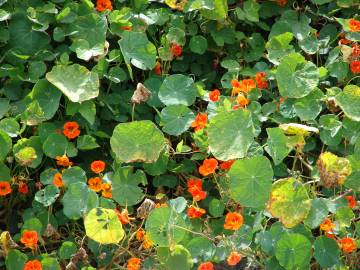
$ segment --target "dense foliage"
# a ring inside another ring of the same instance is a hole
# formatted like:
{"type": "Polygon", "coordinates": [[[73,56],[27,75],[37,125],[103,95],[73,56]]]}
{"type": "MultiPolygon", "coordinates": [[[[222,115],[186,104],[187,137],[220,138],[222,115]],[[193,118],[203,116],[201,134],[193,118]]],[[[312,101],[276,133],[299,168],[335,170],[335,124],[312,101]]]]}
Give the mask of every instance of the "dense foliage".
{"type": "Polygon", "coordinates": [[[104,269],[150,270],[277,269],[359,269],[360,225],[359,221],[360,159],[360,21],[358,0],[163,0],[0,0],[0,260],[0,267],[12,270],[104,269]]]}

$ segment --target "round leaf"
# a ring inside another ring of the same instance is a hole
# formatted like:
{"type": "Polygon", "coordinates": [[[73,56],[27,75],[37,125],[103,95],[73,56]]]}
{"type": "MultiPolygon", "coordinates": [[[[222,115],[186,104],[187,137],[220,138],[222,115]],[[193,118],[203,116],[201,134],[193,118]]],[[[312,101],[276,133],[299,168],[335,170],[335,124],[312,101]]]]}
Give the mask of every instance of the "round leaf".
{"type": "Polygon", "coordinates": [[[48,185],[43,189],[36,192],[35,196],[35,200],[37,201],[46,207],[47,207],[54,203],[59,196],[59,190],[56,186],[50,185],[48,185]]]}
{"type": "Polygon", "coordinates": [[[345,87],[343,91],[339,93],[336,97],[336,102],[341,108],[344,112],[346,116],[355,121],[360,121],[360,87],[355,85],[349,85],[345,87]]]}
{"type": "Polygon", "coordinates": [[[315,258],[322,268],[328,268],[338,263],[340,254],[338,245],[335,240],[329,238],[325,236],[319,236],[321,237],[317,237],[314,243],[314,256],[315,258]]]}
{"type": "Polygon", "coordinates": [[[49,135],[43,144],[43,148],[44,154],[48,156],[49,157],[54,158],[57,156],[62,156],[66,151],[66,150],[68,143],[65,137],[65,136],[58,134],[54,133],[54,134],[49,135]]]}
{"type": "Polygon", "coordinates": [[[197,54],[204,54],[207,48],[208,44],[206,38],[202,36],[195,36],[190,39],[190,43],[189,46],[191,51],[197,54]]]}
{"type": "Polygon", "coordinates": [[[186,131],[191,125],[191,124],[194,120],[195,116],[193,112],[187,107],[184,105],[171,105],[169,106],[164,108],[161,112],[161,116],[162,122],[164,126],[163,131],[170,135],[178,136],[179,135],[186,131]]]}

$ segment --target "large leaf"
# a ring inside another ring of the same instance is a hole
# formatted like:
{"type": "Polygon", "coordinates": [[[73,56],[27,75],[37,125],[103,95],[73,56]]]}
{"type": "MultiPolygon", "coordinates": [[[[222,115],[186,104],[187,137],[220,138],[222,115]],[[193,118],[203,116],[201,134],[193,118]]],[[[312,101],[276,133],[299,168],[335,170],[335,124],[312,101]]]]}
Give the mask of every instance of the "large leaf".
{"type": "Polygon", "coordinates": [[[79,218],[84,215],[92,209],[98,206],[98,197],[96,193],[92,190],[90,190],[86,184],[81,182],[77,182],[69,185],[67,190],[64,195],[62,201],[64,208],[63,210],[65,215],[69,218],[75,220],[79,218]]]}
{"type": "Polygon", "coordinates": [[[276,165],[280,164],[285,157],[290,153],[291,149],[288,144],[288,140],[283,131],[279,128],[268,128],[266,129],[268,136],[267,145],[266,150],[272,158],[274,162],[275,166],[276,165]]]}
{"type": "Polygon", "coordinates": [[[145,33],[143,32],[125,31],[122,38],[119,42],[120,48],[127,64],[131,64],[138,68],[145,70],[154,68],[156,60],[157,53],[156,52],[156,48],[148,39],[145,33]]]}
{"type": "Polygon", "coordinates": [[[186,131],[191,125],[191,124],[194,120],[195,116],[193,112],[189,108],[184,105],[172,105],[165,107],[161,112],[161,119],[163,123],[163,131],[170,135],[178,136],[179,135],[186,131]]]}
{"type": "Polygon", "coordinates": [[[328,268],[338,263],[339,261],[339,257],[340,253],[339,251],[339,247],[336,241],[325,236],[321,236],[317,237],[314,243],[314,256],[322,268],[328,268]]]}
{"type": "Polygon", "coordinates": [[[280,219],[280,220],[286,228],[290,228],[294,227],[305,219],[309,213],[311,206],[311,201],[308,196],[306,188],[302,184],[302,183],[293,178],[288,178],[286,179],[281,179],[274,183],[271,192],[267,207],[271,214],[275,217],[280,219]]]}
{"type": "Polygon", "coordinates": [[[1,144],[0,151],[0,162],[4,160],[12,148],[12,141],[9,135],[3,131],[1,129],[0,132],[0,146],[1,144]]]}
{"type": "Polygon", "coordinates": [[[311,243],[304,235],[300,234],[290,234],[284,233],[277,243],[276,246],[275,253],[276,257],[279,262],[281,266],[288,270],[301,269],[308,269],[310,261],[312,254],[312,247],[311,243]]]}
{"type": "Polygon", "coordinates": [[[186,229],[186,225],[184,220],[182,216],[176,213],[176,211],[171,208],[167,207],[160,207],[162,208],[157,208],[152,211],[147,219],[145,227],[147,233],[152,241],[156,244],[160,246],[168,247],[180,242],[185,236],[186,232],[184,228],[186,229]]]}
{"type": "Polygon", "coordinates": [[[17,161],[21,164],[25,166],[27,166],[31,168],[35,168],[40,165],[42,161],[43,153],[42,144],[39,136],[32,136],[29,138],[25,138],[18,140],[16,144],[13,147],[13,152],[17,161]],[[31,148],[34,150],[29,150],[31,148]],[[34,152],[32,153],[29,152],[34,152]]]}
{"type": "Polygon", "coordinates": [[[157,128],[153,122],[146,120],[141,121],[136,121],[129,123],[121,123],[116,126],[110,141],[111,147],[118,159],[124,162],[145,162],[149,163],[154,162],[158,159],[160,153],[163,149],[165,145],[165,139],[161,131],[157,128]]]}
{"type": "Polygon", "coordinates": [[[307,62],[304,57],[297,53],[292,53],[285,57],[284,57],[277,69],[276,76],[280,93],[282,96],[286,96],[292,98],[300,98],[308,95],[311,91],[315,89],[318,84],[319,80],[319,73],[317,67],[311,62],[307,62]]]}
{"type": "Polygon", "coordinates": [[[46,74],[46,79],[51,83],[61,90],[72,102],[81,102],[95,98],[99,95],[99,80],[97,72],[90,71],[85,67],[78,64],[74,64],[68,66],[62,65],[54,66],[52,70],[46,74]]]}
{"type": "Polygon", "coordinates": [[[346,116],[355,121],[360,121],[360,87],[355,85],[347,85],[342,92],[339,93],[336,97],[336,102],[341,108],[344,112],[346,116]]]}
{"type": "Polygon", "coordinates": [[[226,0],[213,0],[214,4],[214,9],[210,10],[206,9],[202,9],[201,12],[202,15],[206,18],[212,20],[224,20],[227,16],[228,9],[228,5],[226,0]]]}
{"type": "Polygon", "coordinates": [[[322,198],[316,198],[312,200],[312,202],[311,209],[307,217],[304,221],[304,225],[305,224],[312,229],[314,229],[318,227],[323,221],[327,216],[329,211],[326,202],[326,200],[322,198]]]}
{"type": "Polygon", "coordinates": [[[46,207],[48,207],[54,203],[59,196],[60,194],[59,189],[55,186],[53,185],[49,185],[42,189],[36,192],[35,196],[35,200],[37,201],[46,207]]]}
{"type": "Polygon", "coordinates": [[[193,79],[187,76],[180,74],[174,74],[176,75],[171,75],[166,78],[160,88],[158,95],[160,100],[167,106],[171,105],[175,105],[182,104],[188,106],[192,105],[195,101],[197,95],[197,91],[194,85],[193,79]]]}
{"type": "Polygon", "coordinates": [[[89,212],[85,218],[84,223],[86,235],[93,240],[101,244],[117,244],[125,236],[125,232],[115,210],[111,209],[99,208],[94,208],[89,212]]]}
{"type": "Polygon", "coordinates": [[[65,136],[55,133],[53,133],[48,136],[42,146],[43,148],[44,154],[52,158],[54,158],[57,156],[61,156],[65,154],[68,143],[65,137],[65,136]]]}
{"type": "Polygon", "coordinates": [[[243,206],[250,207],[265,208],[265,205],[269,197],[272,184],[273,172],[270,162],[265,156],[256,156],[248,159],[237,160],[232,166],[228,173],[230,178],[230,192],[232,197],[243,206]]]}
{"type": "Polygon", "coordinates": [[[323,106],[322,105],[321,100],[324,96],[323,92],[319,89],[317,87],[314,91],[310,92],[310,94],[304,97],[295,100],[294,105],[293,104],[296,113],[302,121],[306,121],[313,120],[317,117],[322,110],[323,106]]]}
{"type": "Polygon", "coordinates": [[[270,61],[274,64],[278,65],[283,57],[284,57],[290,53],[294,52],[294,48],[290,43],[293,39],[293,34],[289,32],[285,32],[285,33],[272,37],[269,40],[266,44],[266,48],[268,52],[268,56],[269,60],[270,61]]]}
{"type": "Polygon", "coordinates": [[[209,148],[212,154],[218,159],[223,161],[245,157],[250,146],[254,140],[255,131],[253,125],[251,114],[249,110],[238,110],[230,112],[221,112],[211,119],[208,129],[208,134],[209,148]]]}
{"type": "Polygon", "coordinates": [[[113,199],[123,206],[130,206],[134,205],[138,203],[143,199],[144,195],[142,189],[137,185],[142,184],[144,185],[148,183],[145,175],[143,171],[138,170],[134,173],[132,167],[122,167],[117,170],[114,175],[112,179],[112,191],[113,199]]]}

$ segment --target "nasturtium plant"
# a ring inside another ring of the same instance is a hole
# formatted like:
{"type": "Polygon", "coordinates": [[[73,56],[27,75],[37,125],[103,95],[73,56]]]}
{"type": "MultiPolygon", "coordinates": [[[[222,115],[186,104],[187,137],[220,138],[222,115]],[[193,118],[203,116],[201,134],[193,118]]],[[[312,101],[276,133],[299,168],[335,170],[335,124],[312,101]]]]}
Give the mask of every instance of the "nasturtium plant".
{"type": "Polygon", "coordinates": [[[359,0],[242,0],[131,0],[66,0],[0,0],[0,258],[0,269],[21,270],[100,269],[155,270],[263,269],[268,270],[357,269],[360,243],[359,203],[360,181],[360,40],[359,0]]]}

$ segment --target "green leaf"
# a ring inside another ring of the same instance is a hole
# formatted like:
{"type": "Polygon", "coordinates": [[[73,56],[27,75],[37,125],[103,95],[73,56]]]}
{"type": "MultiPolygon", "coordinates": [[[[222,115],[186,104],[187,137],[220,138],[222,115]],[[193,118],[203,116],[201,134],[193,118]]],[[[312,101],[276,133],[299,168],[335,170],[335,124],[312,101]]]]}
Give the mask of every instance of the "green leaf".
{"type": "Polygon", "coordinates": [[[248,207],[265,208],[265,205],[269,197],[272,184],[273,172],[270,162],[265,156],[256,156],[247,159],[243,159],[235,161],[228,173],[230,180],[230,193],[233,198],[242,205],[248,207]]]}
{"type": "Polygon", "coordinates": [[[168,134],[171,135],[177,136],[181,134],[187,130],[191,125],[192,122],[194,121],[195,117],[194,113],[189,108],[184,105],[179,104],[181,105],[171,105],[164,108],[161,112],[161,118],[163,125],[163,131],[168,134]]]}
{"type": "Polygon", "coordinates": [[[346,116],[355,121],[360,121],[360,87],[355,85],[347,85],[342,92],[341,92],[335,97],[337,105],[343,110],[346,116]]]}
{"type": "Polygon", "coordinates": [[[166,207],[160,207],[162,208],[157,208],[152,211],[147,219],[145,227],[148,235],[151,240],[157,245],[161,247],[168,247],[180,242],[185,236],[186,232],[185,230],[180,228],[187,228],[183,217],[170,208],[166,207]]]}
{"type": "Polygon", "coordinates": [[[65,137],[65,136],[58,134],[54,133],[49,135],[43,144],[43,153],[49,157],[54,158],[57,156],[63,156],[65,152],[66,154],[66,150],[68,143],[65,137]]]}
{"type": "Polygon", "coordinates": [[[120,167],[115,173],[112,179],[112,191],[113,199],[121,205],[124,206],[130,206],[134,205],[138,203],[143,199],[144,195],[142,189],[138,185],[140,184],[145,185],[147,184],[147,180],[144,172],[140,170],[133,172],[133,167],[120,167]]]}
{"type": "Polygon", "coordinates": [[[36,192],[35,196],[35,200],[42,204],[43,206],[48,207],[54,203],[59,196],[60,194],[59,190],[56,186],[50,185],[48,185],[43,189],[36,192]]]}
{"type": "Polygon", "coordinates": [[[267,128],[266,130],[268,135],[267,146],[265,149],[272,158],[274,162],[275,166],[281,163],[285,157],[287,157],[290,152],[292,149],[288,144],[288,140],[283,131],[279,128],[267,128]]]}
{"type": "Polygon", "coordinates": [[[125,235],[125,232],[115,210],[111,209],[99,208],[94,208],[89,212],[85,218],[84,223],[86,235],[93,240],[101,244],[116,244],[120,242],[125,235]]]}
{"type": "Polygon", "coordinates": [[[35,168],[41,164],[43,156],[42,144],[39,136],[31,136],[29,139],[25,138],[18,140],[16,144],[13,147],[13,152],[17,161],[24,166],[27,166],[31,168],[35,168]]]}
{"type": "Polygon", "coordinates": [[[6,257],[5,261],[6,269],[23,269],[24,267],[24,265],[28,259],[27,255],[25,254],[24,254],[18,250],[14,249],[10,250],[6,257]]]}
{"type": "Polygon", "coordinates": [[[210,201],[209,206],[209,213],[214,217],[222,217],[225,209],[225,204],[221,200],[214,198],[210,201]]]}
{"type": "Polygon", "coordinates": [[[74,64],[69,66],[61,65],[54,66],[52,70],[46,74],[46,79],[51,83],[61,90],[72,102],[81,102],[95,98],[99,95],[99,78],[97,73],[89,71],[87,68],[78,64],[74,64]]]}
{"type": "Polygon", "coordinates": [[[0,162],[4,160],[12,148],[12,141],[8,134],[1,130],[0,131],[0,146],[1,144],[0,151],[0,162]]]}
{"type": "Polygon", "coordinates": [[[197,54],[201,54],[200,55],[204,54],[208,46],[207,39],[204,37],[200,35],[196,36],[193,36],[190,40],[189,46],[191,51],[197,54]]]}
{"type": "Polygon", "coordinates": [[[166,77],[161,86],[158,95],[160,100],[167,106],[172,105],[178,105],[180,104],[188,106],[192,105],[195,101],[197,94],[197,90],[194,84],[193,79],[187,76],[180,74],[171,75],[166,77]]]}
{"type": "Polygon", "coordinates": [[[275,254],[281,266],[288,270],[299,269],[305,269],[309,268],[310,260],[312,256],[312,246],[310,241],[304,236],[300,234],[289,234],[285,233],[279,240],[276,245],[275,254]]]}
{"type": "Polygon", "coordinates": [[[44,270],[61,270],[60,266],[57,260],[57,259],[50,257],[46,257],[41,260],[42,268],[44,270]]]}
{"type": "Polygon", "coordinates": [[[329,238],[325,236],[321,236],[317,237],[314,243],[314,256],[317,262],[319,263],[322,268],[328,268],[338,263],[339,261],[339,256],[340,254],[338,245],[335,240],[329,238]]]}
{"type": "Polygon", "coordinates": [[[302,121],[306,121],[313,120],[317,117],[322,110],[323,106],[321,101],[324,97],[323,93],[320,89],[316,88],[315,90],[311,92],[306,96],[295,100],[294,105],[293,105],[296,113],[302,121]]]}
{"type": "Polygon", "coordinates": [[[155,162],[158,158],[165,145],[165,139],[161,131],[156,126],[154,123],[148,120],[144,120],[142,121],[136,121],[129,123],[121,123],[116,126],[110,141],[110,145],[116,156],[120,160],[127,163],[132,162],[144,162],[148,163],[155,162]]]}
{"type": "Polygon", "coordinates": [[[145,33],[143,32],[125,31],[121,40],[118,42],[123,55],[126,62],[129,66],[130,63],[136,67],[144,70],[149,69],[153,69],[155,65],[157,53],[156,52],[156,48],[148,39],[145,33]]]}
{"type": "Polygon", "coordinates": [[[228,9],[228,5],[226,0],[213,0],[214,4],[214,9],[210,10],[204,9],[201,10],[202,17],[203,16],[208,19],[213,20],[223,20],[227,18],[228,9]]]}
{"type": "Polygon", "coordinates": [[[160,155],[157,161],[153,163],[144,163],[143,166],[147,174],[154,176],[161,175],[166,172],[169,160],[169,154],[167,151],[163,151],[160,155]]]}
{"type": "Polygon", "coordinates": [[[268,57],[270,62],[274,64],[278,65],[282,59],[282,58],[295,51],[293,46],[291,45],[290,44],[293,39],[293,34],[289,32],[285,32],[285,33],[275,36],[271,37],[267,43],[266,44],[266,48],[268,52],[268,57]]]}
{"type": "Polygon", "coordinates": [[[96,106],[94,102],[92,101],[86,101],[80,104],[78,112],[92,125],[94,124],[96,115],[96,106]]]}
{"type": "Polygon", "coordinates": [[[165,264],[164,262],[165,266],[166,269],[181,270],[190,270],[193,264],[191,253],[184,247],[181,245],[176,245],[170,252],[166,259],[165,264]]]}
{"type": "Polygon", "coordinates": [[[253,125],[251,114],[249,110],[243,109],[245,110],[238,110],[230,112],[221,112],[211,119],[208,129],[208,134],[209,148],[212,154],[219,160],[223,160],[223,161],[245,157],[249,148],[254,141],[255,131],[253,125]]]}
{"type": "Polygon", "coordinates": [[[302,184],[302,183],[293,178],[289,178],[285,179],[281,179],[274,183],[271,192],[267,207],[271,214],[275,217],[280,219],[280,220],[286,228],[292,228],[304,220],[308,215],[311,208],[311,201],[308,196],[306,188],[302,184]]]}
{"type": "Polygon", "coordinates": [[[87,181],[86,174],[84,170],[81,167],[75,166],[64,170],[62,173],[62,179],[65,185],[69,185],[73,183],[80,182],[86,183],[87,181]]]}
{"type": "Polygon", "coordinates": [[[352,221],[355,217],[354,213],[353,212],[350,208],[346,206],[347,207],[341,207],[336,210],[335,219],[339,224],[340,227],[348,227],[350,226],[352,221]]]}
{"type": "Polygon", "coordinates": [[[0,119],[7,113],[10,108],[9,99],[5,98],[0,98],[0,119]]]}
{"type": "MultiPolygon", "coordinates": [[[[0,130],[4,131],[6,133],[11,137],[17,137],[20,129],[20,126],[18,122],[13,118],[8,117],[10,118],[5,118],[0,121],[0,130]]],[[[0,107],[1,105],[1,100],[0,102],[0,107]]]]}
{"type": "Polygon", "coordinates": [[[304,57],[297,53],[292,53],[287,56],[283,58],[280,64],[277,69],[276,76],[280,93],[282,96],[286,96],[292,98],[299,98],[303,97],[307,95],[317,87],[319,80],[319,73],[317,67],[311,62],[305,61],[304,57]]]}
{"type": "Polygon", "coordinates": [[[259,14],[260,5],[254,0],[248,0],[244,2],[244,6],[243,7],[245,14],[245,18],[250,21],[253,22],[259,22],[259,14]]]}
{"type": "Polygon", "coordinates": [[[304,224],[313,229],[317,228],[323,221],[327,216],[329,211],[326,202],[326,200],[322,198],[316,198],[312,200],[311,205],[311,209],[307,217],[304,221],[304,224]]]}
{"type": "Polygon", "coordinates": [[[71,258],[71,256],[75,254],[77,250],[78,249],[76,244],[73,242],[67,241],[63,241],[65,242],[62,242],[61,246],[58,251],[59,257],[62,260],[67,260],[71,258]]]}
{"type": "Polygon", "coordinates": [[[77,138],[77,148],[80,150],[91,150],[100,147],[97,143],[95,138],[89,135],[82,135],[77,138]]]}
{"type": "Polygon", "coordinates": [[[64,214],[69,218],[74,220],[78,219],[92,209],[98,206],[98,197],[96,193],[88,188],[86,184],[82,182],[77,182],[69,185],[67,190],[64,195],[62,201],[64,207],[63,210],[64,214]]]}
{"type": "Polygon", "coordinates": [[[206,261],[211,259],[215,252],[216,248],[214,244],[209,240],[207,238],[201,237],[193,237],[187,244],[186,242],[186,247],[189,251],[192,256],[192,257],[196,258],[200,261],[206,261]]]}
{"type": "Polygon", "coordinates": [[[7,181],[9,181],[10,183],[11,178],[10,173],[10,169],[4,164],[0,161],[0,179],[7,181]]]}

